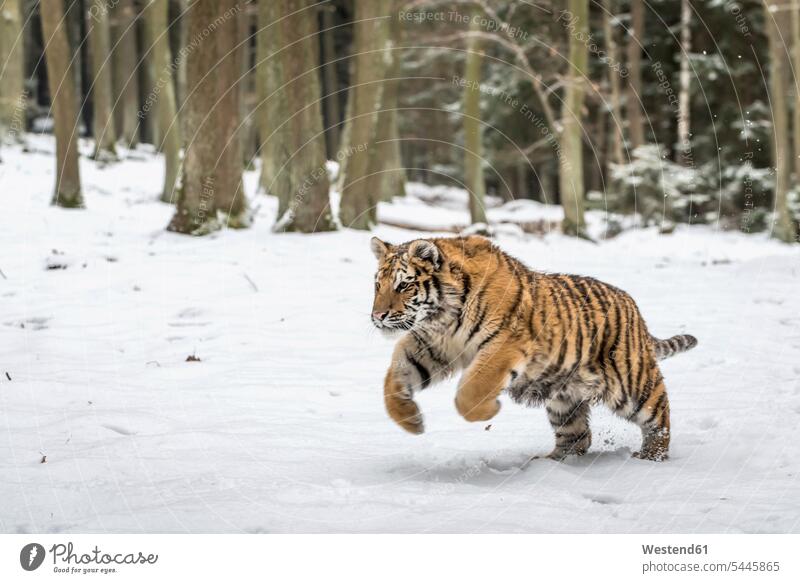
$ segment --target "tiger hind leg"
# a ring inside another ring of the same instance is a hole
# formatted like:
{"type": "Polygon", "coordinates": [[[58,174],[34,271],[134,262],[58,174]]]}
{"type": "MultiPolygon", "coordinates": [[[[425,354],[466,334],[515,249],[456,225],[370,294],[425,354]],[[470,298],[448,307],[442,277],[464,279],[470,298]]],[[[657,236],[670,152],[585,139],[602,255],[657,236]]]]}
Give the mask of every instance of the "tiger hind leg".
{"type": "Polygon", "coordinates": [[[644,361],[637,373],[621,376],[616,373],[620,365],[612,368],[614,374],[608,372],[605,376],[605,387],[602,398],[605,403],[615,414],[638,425],[642,433],[642,445],[639,452],[633,453],[634,457],[655,461],[667,460],[670,441],[670,415],[669,402],[662,375],[654,358],[649,361],[644,361]]]}
{"type": "Polygon", "coordinates": [[[652,383],[652,389],[637,412],[633,416],[631,420],[638,424],[641,429],[643,438],[641,450],[633,455],[636,457],[653,461],[662,461],[667,460],[670,442],[670,412],[669,403],[663,379],[656,368],[656,374],[652,383]]]}
{"type": "Polygon", "coordinates": [[[562,460],[569,455],[582,455],[587,452],[591,444],[591,432],[589,426],[590,403],[584,399],[574,399],[564,398],[563,394],[547,399],[546,406],[548,417],[555,434],[555,449],[546,457],[556,460],[562,460]]]}

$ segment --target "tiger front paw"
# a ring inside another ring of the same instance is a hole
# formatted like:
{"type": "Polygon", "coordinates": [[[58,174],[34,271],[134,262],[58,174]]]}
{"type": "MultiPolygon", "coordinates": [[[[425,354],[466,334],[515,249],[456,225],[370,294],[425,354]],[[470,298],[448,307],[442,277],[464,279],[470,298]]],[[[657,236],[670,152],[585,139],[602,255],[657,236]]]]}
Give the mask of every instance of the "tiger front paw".
{"type": "Polygon", "coordinates": [[[466,420],[471,422],[486,421],[495,417],[500,410],[501,406],[500,401],[496,399],[477,401],[472,401],[462,398],[457,394],[455,401],[456,408],[460,415],[466,420]]]}
{"type": "Polygon", "coordinates": [[[401,427],[410,433],[418,435],[424,433],[424,427],[423,418],[418,406],[412,399],[392,399],[386,401],[386,406],[389,416],[401,427]]]}

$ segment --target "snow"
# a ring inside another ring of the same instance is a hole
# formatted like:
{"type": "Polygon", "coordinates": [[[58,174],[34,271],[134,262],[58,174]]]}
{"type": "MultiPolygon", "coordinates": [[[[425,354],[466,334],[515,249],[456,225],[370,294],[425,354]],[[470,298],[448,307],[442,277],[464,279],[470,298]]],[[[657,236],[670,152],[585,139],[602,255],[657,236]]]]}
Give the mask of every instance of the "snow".
{"type": "MultiPolygon", "coordinates": [[[[432,232],[461,232],[470,225],[470,216],[468,208],[468,194],[466,190],[450,186],[429,186],[419,183],[411,182],[407,184],[405,197],[399,197],[389,202],[379,202],[378,207],[378,220],[393,225],[412,226],[432,232]]],[[[492,225],[531,223],[540,221],[544,222],[543,230],[550,232],[550,223],[559,223],[563,218],[563,211],[560,207],[544,204],[531,200],[517,200],[504,203],[497,197],[485,196],[487,218],[492,225]]]]}
{"type": "MultiPolygon", "coordinates": [[[[81,158],[87,210],[66,210],[50,207],[54,168],[50,138],[29,136],[32,153],[4,146],[0,182],[4,212],[0,216],[0,297],[0,532],[799,532],[800,314],[800,250],[761,236],[718,232],[709,227],[678,227],[673,235],[659,235],[655,229],[630,230],[600,245],[559,236],[498,236],[498,244],[534,268],[594,275],[632,293],[656,336],[690,332],[701,340],[698,349],[662,363],[673,409],[672,459],[660,464],[630,458],[639,441],[637,428],[599,408],[593,414],[594,441],[589,455],[562,463],[527,458],[550,451],[554,437],[542,410],[518,407],[506,399],[501,413],[489,423],[468,424],[453,407],[455,379],[419,394],[428,433],[414,437],[396,428],[383,411],[382,380],[394,346],[369,325],[374,264],[368,243],[371,233],[351,231],[314,235],[272,234],[276,201],[256,194],[257,174],[247,173],[245,184],[258,209],[252,230],[220,232],[200,240],[164,232],[172,208],[157,201],[162,175],[161,161],[147,152],[134,152],[124,162],[102,168],[81,158]]],[[[421,234],[382,225],[374,234],[396,243],[421,234]]],[[[412,198],[389,205],[405,220],[424,203],[412,198]]],[[[445,214],[464,211],[430,206],[431,226],[448,227],[445,214]]]]}

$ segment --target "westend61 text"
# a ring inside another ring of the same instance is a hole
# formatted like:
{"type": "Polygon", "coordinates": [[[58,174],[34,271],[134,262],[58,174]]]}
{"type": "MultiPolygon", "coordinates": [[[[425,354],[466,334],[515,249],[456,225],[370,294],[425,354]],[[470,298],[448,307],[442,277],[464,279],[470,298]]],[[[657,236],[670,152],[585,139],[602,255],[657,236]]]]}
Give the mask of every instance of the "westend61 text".
{"type": "Polygon", "coordinates": [[[691,555],[708,554],[708,545],[693,544],[695,545],[681,546],[676,546],[668,545],[664,546],[646,545],[642,545],[642,552],[647,555],[652,554],[683,555],[687,554],[691,555]]]}

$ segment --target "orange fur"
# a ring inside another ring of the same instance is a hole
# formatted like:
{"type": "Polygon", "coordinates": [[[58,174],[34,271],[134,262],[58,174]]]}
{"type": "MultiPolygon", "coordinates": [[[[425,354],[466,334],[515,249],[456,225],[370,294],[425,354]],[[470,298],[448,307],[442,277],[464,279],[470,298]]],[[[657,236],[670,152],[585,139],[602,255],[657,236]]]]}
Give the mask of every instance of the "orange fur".
{"type": "Polygon", "coordinates": [[[644,433],[640,457],[656,460],[666,459],[670,440],[669,403],[657,360],[693,347],[697,342],[692,336],[678,336],[663,341],[651,337],[634,301],[626,292],[588,277],[533,272],[482,237],[416,240],[396,247],[373,238],[372,249],[379,261],[373,315],[375,325],[385,331],[405,331],[396,346],[391,367],[386,376],[384,392],[386,408],[391,418],[411,433],[423,433],[423,418],[413,398],[414,392],[463,369],[455,400],[456,409],[467,421],[485,421],[495,416],[501,407],[497,398],[504,389],[517,402],[532,405],[544,403],[557,440],[550,457],[560,459],[569,454],[584,454],[592,441],[588,423],[590,404],[602,402],[618,414],[638,424],[644,433]]]}

